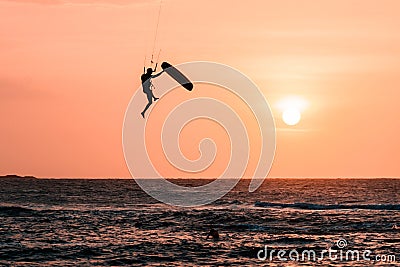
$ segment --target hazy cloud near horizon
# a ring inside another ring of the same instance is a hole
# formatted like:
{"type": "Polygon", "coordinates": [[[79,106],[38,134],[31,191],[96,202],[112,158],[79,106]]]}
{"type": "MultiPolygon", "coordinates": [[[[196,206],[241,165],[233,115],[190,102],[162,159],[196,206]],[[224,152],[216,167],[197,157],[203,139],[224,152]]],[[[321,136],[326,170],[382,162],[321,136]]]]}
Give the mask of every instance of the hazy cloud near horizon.
{"type": "Polygon", "coordinates": [[[149,0],[0,0],[0,4],[2,2],[11,2],[20,4],[24,4],[29,3],[29,4],[50,5],[58,5],[69,4],[88,5],[92,4],[97,5],[129,5],[136,4],[134,5],[149,4],[154,3],[157,1],[149,0]]]}

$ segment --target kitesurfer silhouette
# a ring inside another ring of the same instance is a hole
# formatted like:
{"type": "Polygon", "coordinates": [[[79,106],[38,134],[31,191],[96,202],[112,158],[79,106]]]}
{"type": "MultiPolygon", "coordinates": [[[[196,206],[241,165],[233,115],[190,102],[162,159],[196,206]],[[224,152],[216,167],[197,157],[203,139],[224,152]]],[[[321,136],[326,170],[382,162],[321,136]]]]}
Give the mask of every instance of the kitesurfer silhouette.
{"type": "MultiPolygon", "coordinates": [[[[145,73],[141,75],[141,79],[143,90],[143,92],[147,95],[148,103],[144,109],[141,113],[141,114],[143,118],[145,117],[145,113],[152,103],[154,101],[152,100],[156,101],[160,98],[155,97],[152,90],[154,87],[151,81],[152,78],[155,78],[161,75],[164,71],[165,70],[163,70],[157,74],[153,75],[152,76],[153,70],[152,68],[148,68],[146,73],[145,73]]],[[[155,68],[154,72],[156,70],[155,68]]]]}

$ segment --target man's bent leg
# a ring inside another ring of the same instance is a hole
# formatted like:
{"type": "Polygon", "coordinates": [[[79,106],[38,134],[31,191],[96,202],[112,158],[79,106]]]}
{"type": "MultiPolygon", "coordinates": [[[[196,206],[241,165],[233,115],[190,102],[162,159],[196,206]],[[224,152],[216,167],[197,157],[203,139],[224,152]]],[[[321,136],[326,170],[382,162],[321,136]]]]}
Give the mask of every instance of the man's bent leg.
{"type": "Polygon", "coordinates": [[[141,113],[142,117],[144,118],[145,113],[151,105],[152,103],[152,98],[150,94],[147,94],[148,102],[148,103],[145,108],[141,113]]]}
{"type": "Polygon", "coordinates": [[[153,93],[154,92],[151,92],[152,98],[153,98],[155,102],[156,101],[160,98],[155,97],[153,93]]]}

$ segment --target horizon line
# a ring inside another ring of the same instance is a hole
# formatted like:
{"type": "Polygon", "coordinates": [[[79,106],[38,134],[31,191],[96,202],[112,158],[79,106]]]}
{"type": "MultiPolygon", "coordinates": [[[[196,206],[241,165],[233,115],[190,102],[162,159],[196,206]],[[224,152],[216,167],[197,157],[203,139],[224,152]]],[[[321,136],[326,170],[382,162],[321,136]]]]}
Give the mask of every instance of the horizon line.
{"type": "MultiPolygon", "coordinates": [[[[162,178],[144,178],[122,177],[39,177],[32,175],[25,175],[9,174],[4,175],[0,175],[0,179],[4,178],[39,179],[46,179],[63,180],[61,179],[68,180],[66,179],[75,180],[81,180],[85,179],[90,180],[113,180],[146,179],[164,179],[162,178]]],[[[276,179],[325,179],[329,180],[338,179],[400,179],[400,177],[363,177],[359,176],[339,177],[328,177],[330,176],[318,177],[314,176],[310,177],[302,176],[296,177],[271,177],[259,178],[243,177],[239,180],[248,180],[255,179],[259,180],[276,179]]],[[[171,177],[169,178],[163,178],[169,180],[189,180],[187,179],[194,180],[214,180],[219,178],[206,177],[202,178],[182,178],[184,177],[177,178],[171,177]]],[[[237,179],[233,177],[231,178],[220,178],[221,179],[237,179]]]]}

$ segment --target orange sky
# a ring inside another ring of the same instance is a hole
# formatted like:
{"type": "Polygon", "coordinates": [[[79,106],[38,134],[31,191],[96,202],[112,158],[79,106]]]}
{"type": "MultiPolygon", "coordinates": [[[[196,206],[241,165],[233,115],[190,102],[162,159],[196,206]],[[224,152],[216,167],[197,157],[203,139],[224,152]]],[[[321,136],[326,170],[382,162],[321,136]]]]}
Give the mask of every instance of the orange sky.
{"type": "MultiPolygon", "coordinates": [[[[232,6],[232,1],[207,1],[164,0],[156,50],[162,48],[161,58],[174,64],[199,60],[215,61],[229,65],[248,75],[263,91],[272,108],[278,129],[276,157],[270,177],[400,177],[400,119],[400,31],[400,1],[246,1],[232,6]],[[308,103],[302,114],[302,119],[297,126],[287,126],[282,122],[279,101],[290,95],[299,96],[308,103]]],[[[122,153],[121,132],[125,109],[131,97],[140,84],[144,55],[151,55],[159,1],[132,0],[0,0],[0,121],[1,127],[0,150],[0,175],[13,173],[43,177],[130,177],[122,153]]]]}

